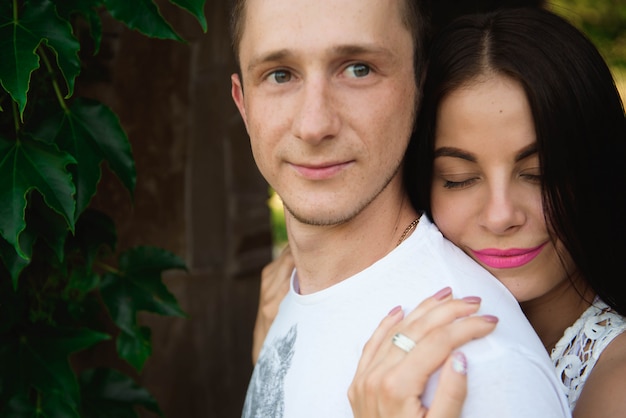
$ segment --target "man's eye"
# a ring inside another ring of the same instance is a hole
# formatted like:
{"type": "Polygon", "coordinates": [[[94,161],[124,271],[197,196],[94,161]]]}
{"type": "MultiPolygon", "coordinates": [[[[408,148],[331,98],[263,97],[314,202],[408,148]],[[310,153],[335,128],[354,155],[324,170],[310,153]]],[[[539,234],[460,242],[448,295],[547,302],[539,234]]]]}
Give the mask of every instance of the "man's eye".
{"type": "Polygon", "coordinates": [[[370,67],[364,64],[358,63],[357,64],[353,64],[347,67],[346,70],[349,76],[357,78],[363,77],[368,76],[371,70],[370,67]]]}
{"type": "Polygon", "coordinates": [[[268,76],[269,80],[279,84],[288,82],[290,81],[292,76],[291,73],[285,70],[278,70],[273,72],[268,76]]]}

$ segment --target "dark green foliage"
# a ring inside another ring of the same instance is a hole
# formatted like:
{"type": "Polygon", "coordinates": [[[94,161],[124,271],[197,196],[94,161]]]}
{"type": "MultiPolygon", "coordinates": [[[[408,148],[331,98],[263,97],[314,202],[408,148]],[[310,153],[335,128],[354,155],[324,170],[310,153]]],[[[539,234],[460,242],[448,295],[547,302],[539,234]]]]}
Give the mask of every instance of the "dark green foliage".
{"type": "MultiPolygon", "coordinates": [[[[88,208],[102,175],[102,162],[106,163],[132,197],[136,179],[135,164],[130,143],[115,113],[102,103],[73,96],[75,81],[82,68],[79,52],[81,48],[73,23],[79,20],[91,36],[91,48],[98,53],[102,34],[101,12],[105,12],[148,37],[183,41],[159,11],[153,0],[0,0],[0,209],[0,417],[137,417],[136,407],[141,406],[161,415],[157,402],[129,376],[110,368],[88,370],[77,376],[69,361],[70,356],[106,340],[115,339],[118,356],[139,372],[151,354],[150,329],[137,324],[137,314],[142,311],[171,316],[185,316],[176,300],[162,281],[162,272],[172,269],[186,269],[183,261],[165,250],[148,247],[133,248],[114,259],[117,238],[114,224],[107,215],[88,208]]],[[[205,32],[204,0],[169,0],[193,15],[205,32]]]]}

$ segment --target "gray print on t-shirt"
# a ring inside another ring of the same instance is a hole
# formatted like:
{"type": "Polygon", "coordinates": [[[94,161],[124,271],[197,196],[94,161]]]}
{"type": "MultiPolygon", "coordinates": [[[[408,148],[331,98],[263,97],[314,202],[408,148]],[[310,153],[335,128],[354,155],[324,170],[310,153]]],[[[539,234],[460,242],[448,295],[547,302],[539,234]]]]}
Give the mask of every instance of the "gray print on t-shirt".
{"type": "Polygon", "coordinates": [[[260,355],[251,378],[243,410],[242,418],[284,418],[284,381],[291,364],[294,353],[294,348],[297,335],[297,325],[293,325],[284,337],[276,339],[269,344],[265,345],[260,355]]]}

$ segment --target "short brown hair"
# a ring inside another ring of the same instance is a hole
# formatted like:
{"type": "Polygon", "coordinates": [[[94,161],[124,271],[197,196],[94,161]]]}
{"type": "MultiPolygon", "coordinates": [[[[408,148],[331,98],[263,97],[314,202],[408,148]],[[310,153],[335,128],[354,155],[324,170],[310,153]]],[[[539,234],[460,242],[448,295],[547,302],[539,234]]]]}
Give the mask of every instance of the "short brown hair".
{"type": "Polygon", "coordinates": [[[230,18],[229,25],[231,39],[233,50],[237,64],[239,65],[239,48],[243,34],[245,17],[245,6],[246,0],[231,0],[230,18]]]}
{"type": "MultiPolygon", "coordinates": [[[[425,62],[426,43],[428,20],[418,3],[419,0],[402,0],[401,13],[401,19],[403,23],[412,34],[414,45],[414,67],[417,79],[419,78],[425,62]]],[[[246,0],[231,0],[230,27],[231,40],[236,62],[239,66],[239,47],[243,34],[246,15],[246,0]]]]}

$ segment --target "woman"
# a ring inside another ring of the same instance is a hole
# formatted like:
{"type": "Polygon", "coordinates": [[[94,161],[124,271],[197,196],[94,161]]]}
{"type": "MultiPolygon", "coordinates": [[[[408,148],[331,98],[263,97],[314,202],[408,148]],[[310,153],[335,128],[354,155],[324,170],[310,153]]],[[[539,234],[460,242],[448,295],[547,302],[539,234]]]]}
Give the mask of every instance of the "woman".
{"type": "MultiPolygon", "coordinates": [[[[626,392],[626,295],[620,280],[626,269],[626,193],[621,189],[626,182],[626,127],[623,107],[609,71],[596,49],[583,35],[564,20],[545,10],[517,9],[460,18],[439,33],[433,44],[424,85],[424,99],[417,123],[417,133],[406,154],[405,181],[414,205],[434,221],[443,234],[489,271],[513,293],[553,359],[575,417],[626,416],[626,397],[614,395],[626,392]]],[[[385,319],[366,347],[349,393],[356,417],[403,416],[419,416],[425,412],[419,401],[423,376],[407,365],[432,360],[413,349],[401,361],[386,355],[397,331],[410,336],[424,334],[424,314],[420,321],[394,314],[385,319]]],[[[417,346],[436,348],[436,339],[424,335],[417,346]]],[[[454,386],[462,392],[464,380],[458,379],[454,386]]],[[[437,323],[428,329],[436,330],[443,323],[437,323]]]]}

